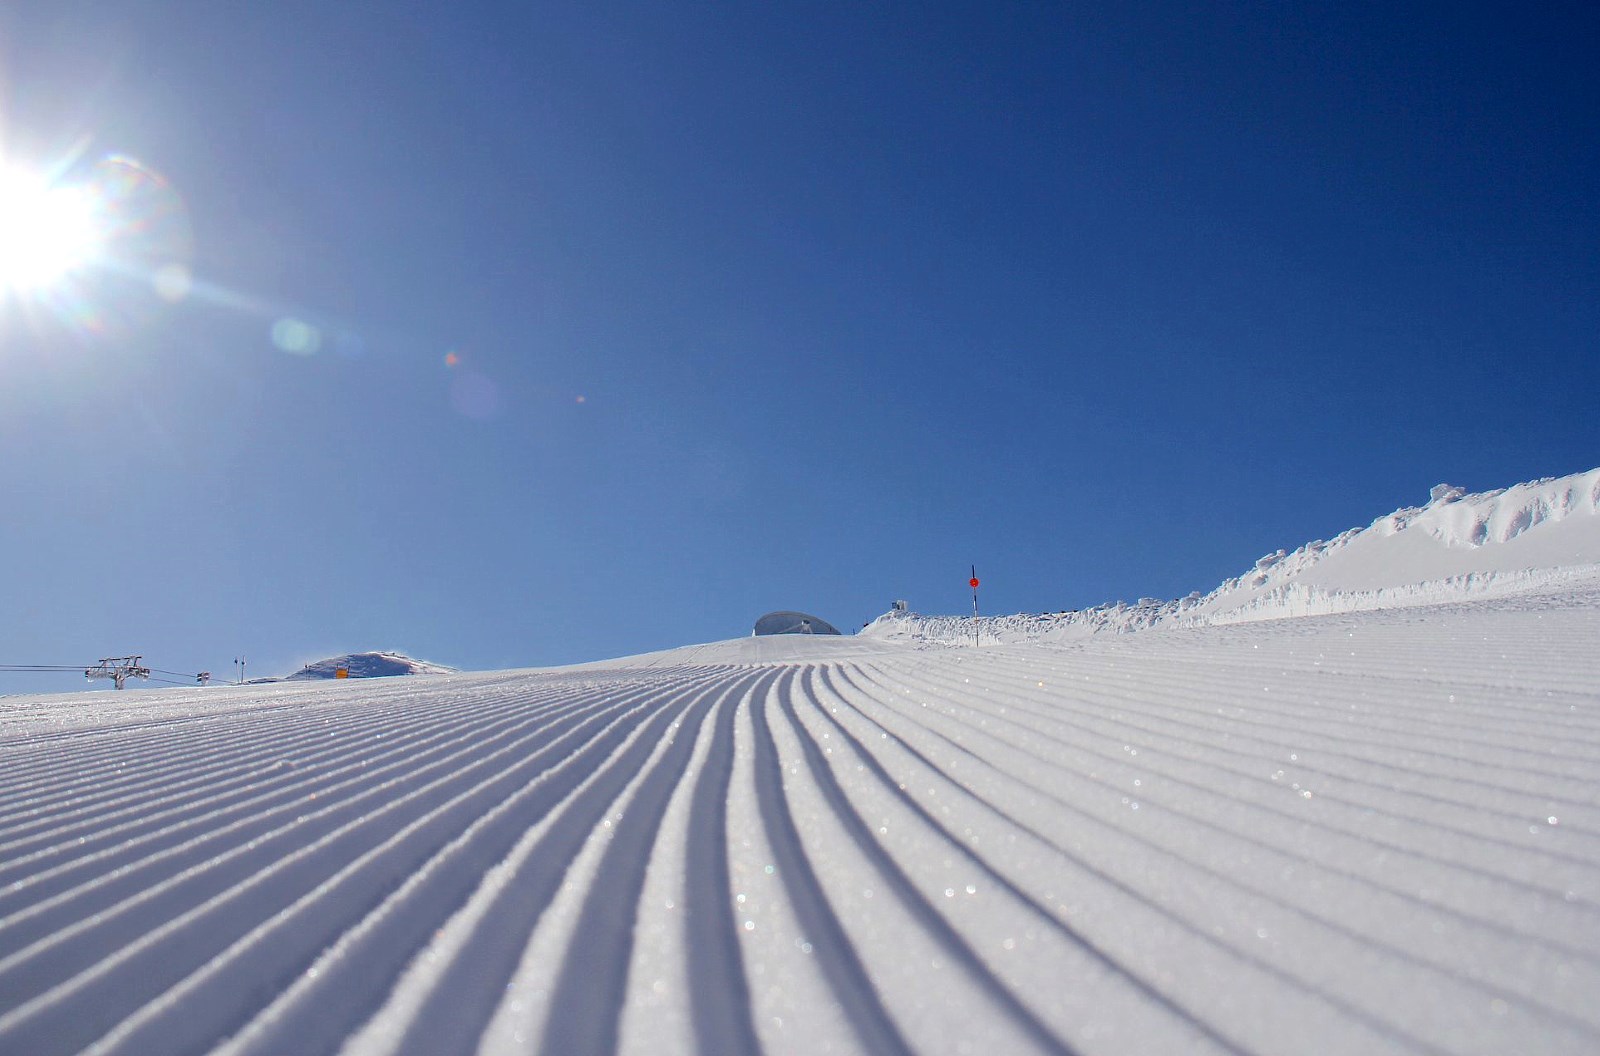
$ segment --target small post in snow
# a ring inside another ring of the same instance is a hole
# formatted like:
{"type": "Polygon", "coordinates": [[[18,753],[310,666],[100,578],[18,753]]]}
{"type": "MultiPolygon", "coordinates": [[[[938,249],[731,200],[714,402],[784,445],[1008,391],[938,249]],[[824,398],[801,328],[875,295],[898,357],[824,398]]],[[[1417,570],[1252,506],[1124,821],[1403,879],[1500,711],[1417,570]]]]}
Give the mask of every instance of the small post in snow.
{"type": "Polygon", "coordinates": [[[979,578],[976,576],[975,565],[972,565],[971,576],[969,584],[973,592],[974,646],[979,645],[979,627],[978,588],[980,584],[979,578]]]}

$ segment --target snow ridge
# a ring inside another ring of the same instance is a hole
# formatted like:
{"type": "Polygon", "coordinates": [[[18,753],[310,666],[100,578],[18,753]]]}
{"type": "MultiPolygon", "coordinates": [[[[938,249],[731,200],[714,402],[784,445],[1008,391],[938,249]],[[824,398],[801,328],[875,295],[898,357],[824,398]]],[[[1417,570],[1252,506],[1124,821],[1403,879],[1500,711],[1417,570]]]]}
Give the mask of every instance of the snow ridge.
{"type": "Polygon", "coordinates": [[[1594,518],[1600,511],[1600,467],[1588,472],[1561,478],[1545,478],[1508,488],[1468,495],[1460,488],[1445,484],[1433,487],[1428,505],[1401,509],[1373,521],[1367,528],[1350,529],[1330,541],[1313,541],[1288,554],[1281,550],[1258,559],[1253,570],[1224,583],[1212,594],[1225,595],[1241,589],[1277,585],[1297,577],[1357,542],[1395,536],[1407,531],[1422,532],[1448,547],[1471,549],[1509,543],[1534,527],[1571,518],[1594,518]]]}
{"type": "Polygon", "coordinates": [[[1183,627],[1432,604],[1506,594],[1600,574],[1600,468],[1565,477],[1544,479],[1474,495],[1444,483],[1433,488],[1428,505],[1401,509],[1326,541],[1316,540],[1290,552],[1280,550],[1258,559],[1250,570],[1210,591],[1171,601],[1142,598],[1135,606],[1122,602],[1065,612],[973,618],[889,612],[860,632],[872,638],[938,645],[1042,639],[1054,640],[1163,627],[1183,627]],[[1418,570],[1432,570],[1437,576],[1417,575],[1418,570]]]}

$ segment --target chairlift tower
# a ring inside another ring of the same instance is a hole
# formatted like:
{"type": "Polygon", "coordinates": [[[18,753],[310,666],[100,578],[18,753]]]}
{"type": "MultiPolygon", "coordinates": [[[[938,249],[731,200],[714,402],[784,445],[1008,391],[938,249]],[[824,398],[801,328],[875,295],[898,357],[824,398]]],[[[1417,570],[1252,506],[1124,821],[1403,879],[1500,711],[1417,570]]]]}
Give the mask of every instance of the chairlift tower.
{"type": "Polygon", "coordinates": [[[127,678],[134,677],[148,680],[151,674],[150,668],[141,665],[142,656],[126,656],[124,657],[102,659],[98,664],[85,670],[85,679],[90,680],[101,678],[111,679],[118,690],[124,689],[127,678]]]}

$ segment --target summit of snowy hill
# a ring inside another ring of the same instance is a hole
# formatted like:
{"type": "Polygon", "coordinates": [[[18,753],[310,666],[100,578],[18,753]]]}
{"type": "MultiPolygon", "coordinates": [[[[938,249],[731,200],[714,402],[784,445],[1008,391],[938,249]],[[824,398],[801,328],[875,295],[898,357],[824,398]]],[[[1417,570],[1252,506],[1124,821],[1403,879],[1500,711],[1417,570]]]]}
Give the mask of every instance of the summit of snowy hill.
{"type": "MultiPolygon", "coordinates": [[[[1425,505],[1400,509],[1335,537],[1262,556],[1252,568],[1207,593],[1167,602],[1145,599],[1133,607],[1121,602],[1073,612],[982,618],[978,633],[999,641],[1136,630],[1159,626],[1190,626],[1427,604],[1522,591],[1560,580],[1600,576],[1600,473],[1599,469],[1473,494],[1446,483],[1434,486],[1425,505]]],[[[973,638],[973,620],[963,617],[928,617],[892,611],[861,632],[875,638],[953,643],[973,638]]]]}
{"type": "Polygon", "coordinates": [[[1544,479],[1474,495],[1444,483],[1433,488],[1426,506],[1404,508],[1375,520],[1370,526],[1350,530],[1329,541],[1315,541],[1287,554],[1282,551],[1264,556],[1246,574],[1225,583],[1205,599],[1199,611],[1220,611],[1293,583],[1327,592],[1365,592],[1392,589],[1468,575],[1490,575],[1600,564],[1600,468],[1565,477],[1544,479]]]}
{"type": "Polygon", "coordinates": [[[399,652],[384,651],[354,653],[323,659],[307,664],[297,672],[284,677],[283,681],[346,678],[372,678],[411,675],[455,673],[455,669],[426,661],[416,659],[399,652]],[[341,670],[347,673],[343,676],[338,675],[341,670]]]}

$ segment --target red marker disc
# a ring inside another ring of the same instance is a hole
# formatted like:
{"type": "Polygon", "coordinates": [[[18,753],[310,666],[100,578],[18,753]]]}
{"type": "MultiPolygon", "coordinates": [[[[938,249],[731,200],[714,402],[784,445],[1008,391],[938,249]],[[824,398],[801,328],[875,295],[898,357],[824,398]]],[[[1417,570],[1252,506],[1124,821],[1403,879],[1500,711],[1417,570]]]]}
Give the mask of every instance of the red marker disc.
{"type": "Polygon", "coordinates": [[[974,589],[978,588],[980,584],[979,580],[976,578],[972,578],[969,582],[970,587],[974,589]]]}

